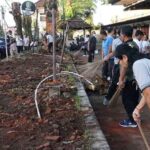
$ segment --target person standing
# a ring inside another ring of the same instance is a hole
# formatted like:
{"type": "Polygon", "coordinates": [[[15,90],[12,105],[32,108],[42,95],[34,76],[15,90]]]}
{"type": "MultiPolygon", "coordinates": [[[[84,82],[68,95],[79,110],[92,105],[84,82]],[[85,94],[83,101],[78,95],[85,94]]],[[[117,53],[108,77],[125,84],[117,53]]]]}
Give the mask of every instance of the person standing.
{"type": "Polygon", "coordinates": [[[109,28],[108,32],[109,34],[107,35],[106,31],[102,30],[100,34],[100,38],[103,40],[102,45],[102,59],[104,60],[103,69],[102,67],[102,72],[103,78],[107,79],[107,78],[112,76],[112,72],[111,74],[112,68],[113,66],[112,65],[113,63],[111,58],[107,60],[105,60],[105,56],[106,58],[112,51],[112,45],[113,39],[112,35],[113,33],[113,29],[111,28],[109,28]]]}
{"type": "Polygon", "coordinates": [[[19,34],[16,38],[16,41],[18,53],[24,52],[23,51],[23,40],[21,36],[19,34]]]}
{"type": "Polygon", "coordinates": [[[120,34],[120,30],[119,29],[117,35],[118,33],[119,37],[113,40],[112,47],[112,52],[108,55],[105,57],[103,61],[109,61],[109,59],[114,58],[114,64],[112,76],[112,81],[109,87],[108,92],[103,101],[104,106],[105,105],[108,105],[110,100],[116,91],[117,87],[117,85],[119,78],[119,59],[115,57],[113,56],[115,56],[115,52],[118,45],[122,44],[122,42],[120,34]]]}
{"type": "Polygon", "coordinates": [[[96,39],[96,35],[95,31],[93,31],[91,37],[90,36],[89,41],[88,45],[89,43],[88,48],[89,53],[88,62],[93,62],[94,60],[94,52],[95,54],[97,40],[96,39]]]}
{"type": "Polygon", "coordinates": [[[150,51],[150,42],[148,40],[148,36],[145,34],[144,34],[142,42],[142,53],[148,55],[149,55],[150,51]]]}
{"type": "Polygon", "coordinates": [[[10,55],[12,59],[13,57],[18,55],[17,50],[16,42],[15,39],[13,39],[11,40],[10,49],[10,55]]]}
{"type": "Polygon", "coordinates": [[[140,102],[135,108],[133,112],[133,117],[136,122],[140,122],[141,120],[141,112],[145,105],[147,104],[150,110],[150,60],[146,58],[142,58],[139,53],[138,54],[135,48],[130,46],[127,44],[121,44],[121,45],[117,47],[116,53],[116,57],[119,58],[120,65],[126,68],[127,68],[131,67],[134,74],[134,76],[140,89],[143,94],[142,98],[141,98],[140,102]]]}
{"type": "Polygon", "coordinates": [[[25,36],[24,39],[24,48],[27,52],[29,49],[29,42],[30,44],[29,36],[25,36]]]}
{"type": "MultiPolygon", "coordinates": [[[[132,116],[132,114],[137,105],[138,105],[139,101],[139,90],[137,89],[135,80],[132,69],[132,67],[129,63],[129,67],[128,67],[121,65],[120,66],[120,73],[119,80],[118,84],[120,89],[122,89],[122,100],[123,104],[128,116],[128,118],[123,120],[119,123],[120,126],[125,127],[137,127],[137,123],[134,120],[132,116]]],[[[135,53],[139,54],[139,48],[135,42],[133,41],[132,36],[133,32],[133,28],[131,26],[127,25],[128,26],[123,26],[121,29],[121,39],[122,39],[124,44],[128,45],[134,49],[135,53]]],[[[117,52],[119,45],[116,49],[117,52]]],[[[132,55],[132,50],[131,53],[130,55],[132,55]]],[[[119,57],[116,54],[117,58],[119,57]]],[[[130,54],[130,51],[129,52],[130,54]]]]}
{"type": "Polygon", "coordinates": [[[142,48],[143,50],[142,45],[142,40],[144,35],[142,31],[141,30],[137,30],[135,34],[134,42],[136,43],[139,48],[139,52],[142,53],[142,48]]]}
{"type": "Polygon", "coordinates": [[[53,52],[52,51],[53,41],[53,36],[49,33],[47,36],[48,48],[49,53],[53,52]]]}

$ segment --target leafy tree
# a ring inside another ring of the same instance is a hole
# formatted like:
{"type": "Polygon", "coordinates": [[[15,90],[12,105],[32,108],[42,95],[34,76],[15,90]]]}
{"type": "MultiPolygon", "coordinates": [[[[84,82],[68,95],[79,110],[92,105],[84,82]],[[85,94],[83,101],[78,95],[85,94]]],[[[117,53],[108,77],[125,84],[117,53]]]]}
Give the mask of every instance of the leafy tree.
{"type": "Polygon", "coordinates": [[[63,7],[63,3],[64,4],[64,8],[66,17],[66,19],[70,19],[70,18],[79,16],[80,17],[88,17],[93,12],[96,7],[96,3],[95,2],[97,1],[91,0],[59,0],[59,7],[63,7]]]}
{"type": "Polygon", "coordinates": [[[32,21],[31,16],[23,16],[23,26],[25,34],[26,35],[30,37],[31,39],[32,35],[32,21]]]}
{"type": "Polygon", "coordinates": [[[14,18],[16,24],[17,32],[18,35],[23,36],[22,31],[22,19],[20,9],[20,3],[14,2],[12,4],[12,14],[14,18]]]}

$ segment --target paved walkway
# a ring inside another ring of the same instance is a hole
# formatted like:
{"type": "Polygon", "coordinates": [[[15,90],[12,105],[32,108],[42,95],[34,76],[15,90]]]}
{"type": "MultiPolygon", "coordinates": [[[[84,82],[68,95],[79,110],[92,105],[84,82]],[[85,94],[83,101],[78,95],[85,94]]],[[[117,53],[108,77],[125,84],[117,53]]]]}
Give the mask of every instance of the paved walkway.
{"type": "MultiPolygon", "coordinates": [[[[138,128],[123,128],[118,125],[119,121],[126,118],[126,114],[121,102],[121,99],[117,106],[113,108],[108,108],[104,106],[103,107],[102,101],[103,97],[101,95],[101,97],[97,94],[93,94],[89,93],[89,98],[90,100],[96,115],[101,128],[103,131],[110,146],[111,150],[146,150],[146,149],[141,136],[139,132],[138,128]]],[[[150,145],[150,112],[146,107],[142,115],[142,126],[145,134],[148,140],[148,141],[150,145]]]]}

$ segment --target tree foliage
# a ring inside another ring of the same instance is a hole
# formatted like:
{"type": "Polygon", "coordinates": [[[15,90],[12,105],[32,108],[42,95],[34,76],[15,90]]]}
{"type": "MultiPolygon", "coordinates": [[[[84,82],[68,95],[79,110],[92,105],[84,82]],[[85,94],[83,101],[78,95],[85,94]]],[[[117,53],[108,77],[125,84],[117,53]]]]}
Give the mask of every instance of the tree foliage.
{"type": "Polygon", "coordinates": [[[32,35],[32,30],[31,32],[32,25],[32,21],[31,16],[23,16],[23,26],[25,35],[29,36],[31,39],[32,35]]]}
{"type": "MultiPolygon", "coordinates": [[[[80,17],[84,19],[91,18],[91,16],[94,11],[96,7],[96,0],[59,0],[59,7],[62,8],[64,5],[65,16],[66,19],[69,19],[73,17],[80,17]]],[[[62,15],[61,19],[62,18],[65,17],[63,16],[63,10],[64,9],[59,9],[62,10],[61,13],[61,17],[62,15]]]]}

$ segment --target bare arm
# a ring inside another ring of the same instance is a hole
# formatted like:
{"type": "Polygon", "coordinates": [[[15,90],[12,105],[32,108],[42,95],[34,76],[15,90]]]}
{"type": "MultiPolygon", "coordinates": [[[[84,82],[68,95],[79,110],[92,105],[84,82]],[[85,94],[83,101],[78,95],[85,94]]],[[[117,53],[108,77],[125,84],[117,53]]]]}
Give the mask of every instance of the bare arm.
{"type": "Polygon", "coordinates": [[[111,58],[115,56],[115,52],[113,50],[112,52],[108,54],[105,58],[105,61],[107,61],[111,58]]]}
{"type": "Polygon", "coordinates": [[[133,113],[133,117],[136,122],[139,122],[141,119],[141,114],[140,114],[145,105],[147,104],[150,110],[150,87],[149,87],[145,89],[144,89],[142,98],[140,102],[136,107],[133,113]]]}
{"type": "Polygon", "coordinates": [[[110,45],[109,48],[108,54],[110,54],[112,51],[112,45],[110,45]]]}
{"type": "Polygon", "coordinates": [[[142,96],[142,99],[141,99],[139,104],[138,104],[133,112],[133,118],[136,122],[140,122],[141,118],[141,112],[146,103],[145,98],[146,97],[142,96]]]}
{"type": "Polygon", "coordinates": [[[122,88],[124,87],[125,78],[126,74],[127,68],[126,68],[122,66],[120,66],[120,72],[119,83],[119,87],[122,88]]]}
{"type": "Polygon", "coordinates": [[[145,104],[146,102],[150,110],[150,87],[149,87],[145,89],[144,88],[143,94],[145,98],[145,104]]]}

